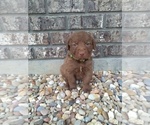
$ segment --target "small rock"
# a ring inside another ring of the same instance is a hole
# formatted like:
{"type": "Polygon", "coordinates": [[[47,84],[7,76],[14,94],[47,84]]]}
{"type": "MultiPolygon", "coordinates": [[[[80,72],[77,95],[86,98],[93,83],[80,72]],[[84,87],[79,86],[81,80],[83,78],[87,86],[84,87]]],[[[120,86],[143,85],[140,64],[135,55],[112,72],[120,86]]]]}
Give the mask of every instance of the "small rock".
{"type": "Polygon", "coordinates": [[[47,109],[43,109],[40,111],[43,116],[47,115],[48,114],[48,110],[47,109]]]}
{"type": "Polygon", "coordinates": [[[88,99],[95,101],[99,101],[100,99],[100,95],[98,94],[90,94],[88,97],[88,99]]]}
{"type": "Polygon", "coordinates": [[[98,120],[101,120],[99,121],[104,122],[104,117],[102,115],[98,115],[98,120]]]}
{"type": "Polygon", "coordinates": [[[57,125],[65,125],[65,124],[64,120],[59,120],[57,123],[57,125]]]}
{"type": "Polygon", "coordinates": [[[72,97],[74,99],[78,97],[78,92],[72,92],[71,98],[72,97]]]}
{"type": "Polygon", "coordinates": [[[135,89],[139,89],[140,88],[139,85],[133,84],[132,84],[129,86],[131,87],[129,88],[134,90],[135,89]]]}
{"type": "Polygon", "coordinates": [[[65,93],[67,96],[68,97],[72,96],[71,95],[71,91],[67,90],[66,89],[65,93]]]}
{"type": "Polygon", "coordinates": [[[49,119],[51,118],[47,117],[43,119],[45,123],[46,121],[47,123],[51,120],[49,119]]]}
{"type": "Polygon", "coordinates": [[[107,99],[108,101],[110,98],[109,96],[108,93],[105,92],[103,98],[107,99]]]}
{"type": "Polygon", "coordinates": [[[138,117],[136,112],[132,111],[129,111],[128,114],[129,119],[137,119],[137,117],[138,117]]]}
{"type": "Polygon", "coordinates": [[[132,90],[126,90],[126,93],[130,96],[135,96],[137,94],[132,90]]]}
{"type": "Polygon", "coordinates": [[[86,99],[84,95],[81,94],[80,97],[81,100],[85,100],[86,99]]]}
{"type": "Polygon", "coordinates": [[[111,111],[109,111],[108,114],[109,120],[114,119],[114,113],[111,111]]]}
{"type": "Polygon", "coordinates": [[[150,79],[144,79],[144,83],[146,86],[150,86],[150,79]]]}
{"type": "Polygon", "coordinates": [[[123,79],[118,79],[117,81],[120,86],[122,86],[123,81],[121,80],[123,79]]]}
{"type": "Polygon", "coordinates": [[[79,120],[83,120],[84,118],[84,116],[81,116],[81,115],[77,113],[75,117],[75,118],[79,120]]]}
{"type": "Polygon", "coordinates": [[[69,105],[72,106],[76,101],[73,99],[69,101],[69,105]]]}
{"type": "Polygon", "coordinates": [[[54,83],[54,81],[52,79],[50,82],[49,80],[49,85],[53,85],[54,83]]]}
{"type": "Polygon", "coordinates": [[[69,118],[69,114],[63,114],[62,117],[63,120],[65,120],[69,118]]]}
{"type": "Polygon", "coordinates": [[[150,102],[150,96],[143,96],[146,98],[147,102],[150,102]]]}
{"type": "Polygon", "coordinates": [[[88,116],[89,117],[85,117],[84,120],[84,122],[87,123],[91,121],[92,119],[92,118],[88,116]]]}
{"type": "Polygon", "coordinates": [[[78,121],[75,121],[74,125],[81,125],[81,121],[80,120],[76,120],[78,121]]]}
{"type": "Polygon", "coordinates": [[[36,119],[38,120],[34,120],[34,125],[43,125],[43,119],[36,119]]]}
{"type": "Polygon", "coordinates": [[[104,118],[104,119],[108,120],[109,118],[107,112],[103,111],[102,110],[102,115],[104,118]]]}
{"type": "Polygon", "coordinates": [[[116,86],[112,84],[110,84],[110,89],[112,89],[112,90],[116,88],[116,86]]]}
{"type": "Polygon", "coordinates": [[[85,111],[81,109],[79,109],[79,114],[81,115],[85,115],[85,111]]]}

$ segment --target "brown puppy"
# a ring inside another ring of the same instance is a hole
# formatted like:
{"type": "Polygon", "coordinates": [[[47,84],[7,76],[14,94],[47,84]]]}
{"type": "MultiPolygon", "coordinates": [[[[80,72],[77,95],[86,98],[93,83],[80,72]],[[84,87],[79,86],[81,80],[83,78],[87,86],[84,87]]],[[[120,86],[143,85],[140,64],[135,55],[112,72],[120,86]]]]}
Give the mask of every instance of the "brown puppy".
{"type": "Polygon", "coordinates": [[[91,55],[92,54],[92,50],[95,49],[95,43],[93,38],[87,33],[83,31],[78,32],[74,33],[73,33],[69,39],[67,44],[67,48],[68,50],[67,55],[64,61],[64,64],[62,65],[60,70],[63,77],[66,82],[67,87],[70,89],[75,89],[77,85],[76,84],[76,80],[78,80],[82,81],[83,85],[83,88],[82,88],[84,92],[88,92],[91,91],[91,87],[89,84],[92,78],[93,70],[93,63],[91,55]]]}

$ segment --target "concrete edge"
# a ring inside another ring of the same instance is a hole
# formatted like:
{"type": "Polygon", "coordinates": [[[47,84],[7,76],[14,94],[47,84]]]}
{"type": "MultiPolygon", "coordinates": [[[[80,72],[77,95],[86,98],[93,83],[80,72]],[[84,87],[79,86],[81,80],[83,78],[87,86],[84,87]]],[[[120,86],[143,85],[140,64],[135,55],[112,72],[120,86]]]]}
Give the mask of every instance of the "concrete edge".
{"type": "MultiPolygon", "coordinates": [[[[59,71],[61,64],[62,66],[63,60],[61,59],[59,60],[29,60],[31,61],[25,60],[1,60],[0,63],[0,74],[57,74],[61,73],[59,71]]],[[[136,72],[141,71],[147,70],[150,71],[150,58],[103,58],[99,59],[94,59],[94,71],[105,70],[110,70],[116,72],[114,71],[123,70],[131,70],[136,72]]]]}

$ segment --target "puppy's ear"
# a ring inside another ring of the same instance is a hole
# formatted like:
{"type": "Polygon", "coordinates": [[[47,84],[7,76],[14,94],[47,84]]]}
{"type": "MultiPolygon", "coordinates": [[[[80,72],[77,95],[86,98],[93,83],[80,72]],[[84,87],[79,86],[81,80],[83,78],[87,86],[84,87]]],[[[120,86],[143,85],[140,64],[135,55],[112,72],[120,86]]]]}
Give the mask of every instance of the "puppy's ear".
{"type": "Polygon", "coordinates": [[[93,50],[97,49],[96,48],[96,43],[94,39],[92,39],[93,50]]]}
{"type": "Polygon", "coordinates": [[[70,45],[69,44],[71,41],[71,37],[69,37],[67,41],[66,46],[67,50],[70,50],[70,45]]]}
{"type": "Polygon", "coordinates": [[[96,43],[94,38],[94,34],[89,32],[87,33],[90,35],[92,42],[92,49],[95,50],[96,48],[96,43]]]}

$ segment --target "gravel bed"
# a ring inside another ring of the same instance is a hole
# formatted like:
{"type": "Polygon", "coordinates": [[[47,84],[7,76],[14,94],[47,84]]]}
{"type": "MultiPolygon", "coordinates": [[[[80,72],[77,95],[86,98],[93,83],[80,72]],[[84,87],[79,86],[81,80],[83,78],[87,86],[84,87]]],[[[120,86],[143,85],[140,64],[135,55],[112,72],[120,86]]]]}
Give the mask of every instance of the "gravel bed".
{"type": "Polygon", "coordinates": [[[35,74],[27,75],[0,75],[0,124],[3,125],[150,125],[150,72],[138,73],[134,73],[130,71],[120,71],[113,73],[110,71],[101,71],[93,73],[93,80],[91,81],[92,91],[89,93],[84,93],[81,88],[79,83],[76,89],[70,91],[65,88],[65,83],[61,76],[62,75],[39,75],[35,74]]]}

